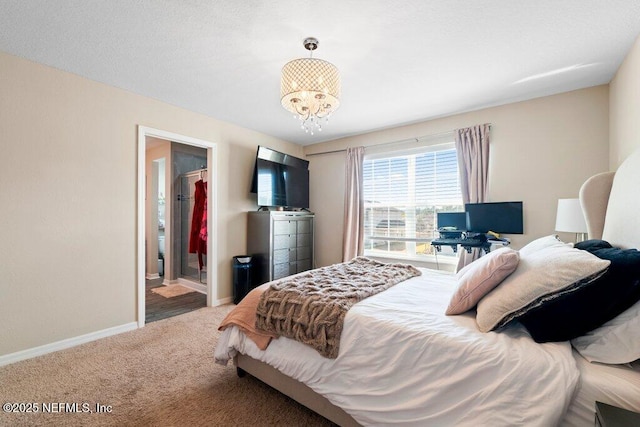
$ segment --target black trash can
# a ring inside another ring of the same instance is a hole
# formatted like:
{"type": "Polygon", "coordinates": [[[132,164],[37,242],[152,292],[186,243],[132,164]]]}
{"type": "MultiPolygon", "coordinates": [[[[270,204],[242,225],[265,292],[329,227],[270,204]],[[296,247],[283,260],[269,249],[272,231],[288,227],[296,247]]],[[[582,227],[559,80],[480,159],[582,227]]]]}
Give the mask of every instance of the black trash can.
{"type": "Polygon", "coordinates": [[[251,285],[252,257],[248,255],[233,256],[233,287],[234,303],[238,304],[251,289],[251,285]]]}

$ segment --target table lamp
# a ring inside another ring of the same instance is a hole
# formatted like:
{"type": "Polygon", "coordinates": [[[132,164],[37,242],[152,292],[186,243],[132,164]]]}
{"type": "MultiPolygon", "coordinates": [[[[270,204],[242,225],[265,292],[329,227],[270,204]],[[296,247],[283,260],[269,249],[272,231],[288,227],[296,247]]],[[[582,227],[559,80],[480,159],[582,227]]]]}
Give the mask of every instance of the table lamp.
{"type": "Polygon", "coordinates": [[[561,232],[570,232],[576,234],[576,242],[585,240],[588,232],[584,216],[579,199],[559,199],[558,201],[556,221],[555,230],[561,232]]]}

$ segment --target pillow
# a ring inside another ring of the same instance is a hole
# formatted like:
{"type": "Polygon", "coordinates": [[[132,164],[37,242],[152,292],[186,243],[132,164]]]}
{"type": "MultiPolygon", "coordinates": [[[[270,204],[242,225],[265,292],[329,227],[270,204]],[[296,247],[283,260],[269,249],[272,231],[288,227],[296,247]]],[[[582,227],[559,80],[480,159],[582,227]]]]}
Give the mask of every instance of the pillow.
{"type": "Polygon", "coordinates": [[[461,314],[475,307],[478,301],[485,295],[499,284],[516,269],[519,261],[519,256],[517,251],[504,247],[493,251],[492,251],[466,266],[457,273],[458,287],[451,300],[445,314],[450,315],[461,314]]]}
{"type": "Polygon", "coordinates": [[[519,250],[521,256],[527,256],[542,249],[549,247],[556,246],[571,246],[570,244],[562,242],[557,235],[549,235],[535,240],[529,243],[519,250]]]}
{"type": "Polygon", "coordinates": [[[481,332],[487,332],[499,328],[545,302],[558,297],[565,293],[572,292],[587,284],[601,275],[609,265],[610,261],[601,259],[588,252],[576,249],[565,244],[548,246],[525,256],[520,250],[520,262],[517,269],[510,276],[478,302],[476,320],[481,332]]]}
{"type": "Polygon", "coordinates": [[[597,362],[609,364],[618,364],[629,363],[634,361],[640,359],[640,300],[626,311],[600,327],[582,336],[571,341],[574,348],[584,357],[591,362],[597,362]]]}
{"type": "Polygon", "coordinates": [[[578,249],[585,250],[592,252],[595,250],[600,249],[612,248],[612,246],[609,242],[602,240],[595,239],[591,239],[574,244],[574,247],[578,249]]]}
{"type": "Polygon", "coordinates": [[[588,251],[600,258],[611,261],[609,268],[603,275],[589,284],[571,293],[563,295],[529,311],[518,319],[529,331],[536,342],[563,341],[574,339],[598,327],[617,316],[640,299],[640,251],[633,249],[625,250],[611,247],[606,241],[593,241],[588,244],[581,243],[580,247],[592,248],[588,251]]]}

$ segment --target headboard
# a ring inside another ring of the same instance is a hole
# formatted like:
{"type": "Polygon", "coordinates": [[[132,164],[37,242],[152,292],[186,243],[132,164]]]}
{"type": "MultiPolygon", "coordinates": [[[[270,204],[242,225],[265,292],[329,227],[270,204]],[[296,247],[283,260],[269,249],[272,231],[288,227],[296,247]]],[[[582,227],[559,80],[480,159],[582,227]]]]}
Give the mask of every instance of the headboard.
{"type": "Polygon", "coordinates": [[[636,150],[620,166],[616,172],[609,172],[596,175],[588,179],[580,189],[580,198],[588,229],[589,239],[603,239],[615,246],[625,248],[640,248],[640,150],[636,150]]]}

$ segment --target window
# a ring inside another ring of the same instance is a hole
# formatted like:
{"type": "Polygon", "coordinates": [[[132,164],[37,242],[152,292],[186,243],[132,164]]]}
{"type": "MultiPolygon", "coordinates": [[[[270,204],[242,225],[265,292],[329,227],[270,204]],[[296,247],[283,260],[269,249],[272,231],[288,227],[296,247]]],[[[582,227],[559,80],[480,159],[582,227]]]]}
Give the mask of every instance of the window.
{"type": "MultiPolygon", "coordinates": [[[[436,222],[437,212],[458,212],[464,210],[460,188],[457,157],[454,142],[415,150],[371,156],[366,156],[363,165],[365,218],[364,233],[364,255],[428,260],[434,251],[429,242],[436,236],[436,222]]],[[[454,252],[444,246],[439,256],[455,257],[454,252]]]]}

